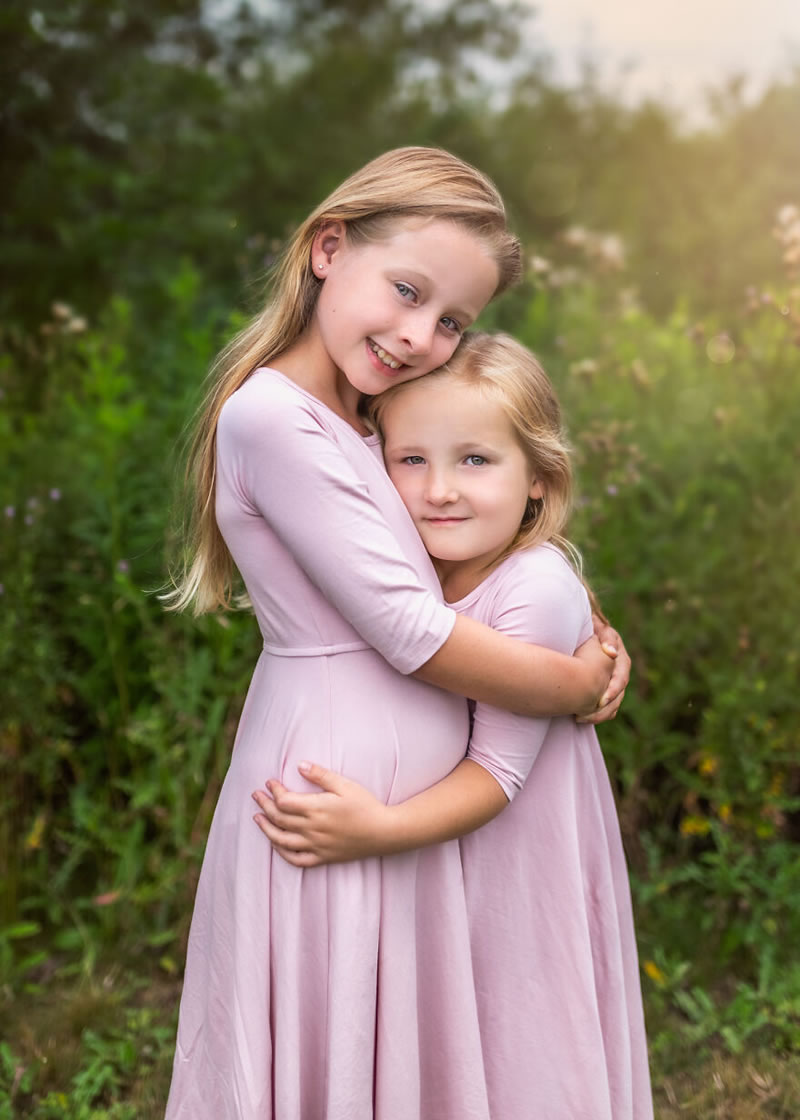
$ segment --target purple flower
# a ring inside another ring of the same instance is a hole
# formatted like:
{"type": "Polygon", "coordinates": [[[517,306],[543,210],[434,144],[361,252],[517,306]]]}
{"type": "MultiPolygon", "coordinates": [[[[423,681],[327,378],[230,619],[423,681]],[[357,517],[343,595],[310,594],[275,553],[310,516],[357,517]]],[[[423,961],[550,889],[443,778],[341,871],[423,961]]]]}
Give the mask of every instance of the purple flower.
{"type": "Polygon", "coordinates": [[[49,494],[50,499],[55,502],[59,501],[61,498],[61,493],[60,489],[54,487],[50,489],[49,494]]]}
{"type": "Polygon", "coordinates": [[[618,493],[618,488],[615,484],[611,484],[606,487],[606,491],[609,496],[616,496],[618,493]]]}
{"type": "Polygon", "coordinates": [[[39,504],[39,500],[35,496],[28,499],[26,504],[28,509],[33,509],[37,508],[39,504]]]}
{"type": "Polygon", "coordinates": [[[15,515],[15,507],[11,505],[7,505],[4,511],[6,518],[12,519],[15,515]]]}
{"type": "Polygon", "coordinates": [[[126,559],[122,559],[118,561],[116,566],[118,571],[123,574],[128,573],[130,569],[129,563],[126,559]]]}

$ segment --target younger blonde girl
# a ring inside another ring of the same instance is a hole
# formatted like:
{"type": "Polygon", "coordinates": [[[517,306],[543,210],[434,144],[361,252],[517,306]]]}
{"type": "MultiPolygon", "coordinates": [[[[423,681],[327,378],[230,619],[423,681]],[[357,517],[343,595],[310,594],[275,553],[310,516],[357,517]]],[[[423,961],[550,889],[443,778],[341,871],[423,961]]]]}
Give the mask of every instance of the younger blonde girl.
{"type": "MultiPolygon", "coordinates": [[[[475,706],[468,755],[445,780],[402,804],[385,806],[354,784],[318,766],[305,766],[302,773],[326,792],[306,796],[289,794],[279,782],[269,782],[274,802],[258,793],[260,827],[289,862],[304,867],[374,854],[387,855],[461,836],[471,948],[490,1115],[509,1120],[649,1120],[652,1114],[646,1046],[627,873],[612,793],[594,729],[568,718],[531,719],[480,702],[475,706]]],[[[507,634],[571,654],[592,630],[590,602],[574,567],[578,556],[564,537],[571,497],[571,469],[555,393],[534,356],[510,337],[472,334],[440,371],[383,395],[374,405],[388,470],[435,564],[447,602],[459,612],[507,634]]]]}

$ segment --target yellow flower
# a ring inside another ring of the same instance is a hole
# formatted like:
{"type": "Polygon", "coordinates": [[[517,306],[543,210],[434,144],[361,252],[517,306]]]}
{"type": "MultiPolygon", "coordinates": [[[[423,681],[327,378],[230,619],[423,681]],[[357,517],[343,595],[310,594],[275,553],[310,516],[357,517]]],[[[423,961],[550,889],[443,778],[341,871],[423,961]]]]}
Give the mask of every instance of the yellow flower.
{"type": "Polygon", "coordinates": [[[727,803],[723,803],[719,808],[718,813],[719,818],[723,823],[727,823],[730,819],[732,810],[731,805],[727,803]]]}
{"type": "Polygon", "coordinates": [[[46,824],[46,816],[44,812],[37,813],[37,815],[25,841],[25,847],[29,850],[37,850],[41,848],[46,824]]]}
{"type": "Polygon", "coordinates": [[[645,960],[643,967],[645,972],[650,979],[659,986],[662,987],[666,984],[667,978],[664,973],[653,960],[645,960]]]}
{"type": "Polygon", "coordinates": [[[699,772],[704,776],[711,776],[716,772],[718,765],[718,760],[713,756],[704,756],[699,765],[699,772]]]}
{"type": "Polygon", "coordinates": [[[697,816],[689,816],[684,817],[680,825],[680,833],[685,836],[694,835],[705,835],[710,829],[710,823],[707,819],[697,816]]]}

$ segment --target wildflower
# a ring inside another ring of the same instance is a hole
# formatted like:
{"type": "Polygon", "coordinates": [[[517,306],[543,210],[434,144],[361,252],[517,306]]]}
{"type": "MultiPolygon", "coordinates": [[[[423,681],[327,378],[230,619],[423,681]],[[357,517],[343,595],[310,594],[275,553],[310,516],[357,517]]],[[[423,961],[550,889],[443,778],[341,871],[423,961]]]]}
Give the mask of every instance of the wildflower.
{"type": "Polygon", "coordinates": [[[599,367],[596,360],[590,358],[586,358],[570,364],[570,372],[574,375],[591,377],[598,372],[599,367]]]}
{"type": "Polygon", "coordinates": [[[51,304],[51,311],[54,319],[65,321],[72,318],[72,308],[66,303],[62,301],[56,301],[51,304]]]}
{"type": "Polygon", "coordinates": [[[615,270],[625,268],[625,247],[621,238],[615,234],[601,234],[596,237],[590,247],[590,254],[604,267],[615,270]]]}
{"type": "Polygon", "coordinates": [[[736,347],[733,341],[727,333],[723,332],[712,337],[708,342],[706,348],[707,355],[712,362],[716,364],[727,364],[735,357],[736,347]]]}
{"type": "Polygon", "coordinates": [[[49,497],[51,501],[56,502],[61,499],[61,492],[59,488],[54,487],[50,489],[49,493],[49,497]]]}
{"type": "Polygon", "coordinates": [[[27,850],[37,850],[41,848],[46,824],[46,816],[44,812],[39,812],[36,817],[25,841],[25,846],[27,850]]]}
{"type": "Polygon", "coordinates": [[[24,522],[28,527],[34,524],[35,519],[32,514],[27,514],[24,518],[24,522]]]}
{"type": "Polygon", "coordinates": [[[699,765],[699,772],[704,776],[712,776],[716,771],[718,767],[718,760],[713,756],[704,756],[699,765]]]}
{"type": "Polygon", "coordinates": [[[534,274],[541,275],[548,273],[552,267],[551,262],[545,258],[534,253],[529,260],[529,267],[534,274]]]}
{"type": "Polygon", "coordinates": [[[564,231],[562,238],[565,244],[575,248],[581,248],[585,247],[589,239],[589,233],[584,227],[578,226],[573,226],[564,231]]]}
{"type": "Polygon", "coordinates": [[[643,966],[644,970],[648,977],[652,980],[659,986],[663,987],[667,983],[667,978],[665,974],[653,960],[646,960],[643,966]]]}
{"type": "Polygon", "coordinates": [[[39,501],[37,497],[33,496],[28,499],[26,504],[28,509],[35,509],[39,506],[39,501]]]}
{"type": "Polygon", "coordinates": [[[631,373],[634,381],[640,386],[645,387],[651,385],[651,380],[645,363],[639,358],[635,358],[631,364],[631,373]]]}
{"type": "Polygon", "coordinates": [[[16,511],[14,505],[7,505],[4,510],[5,517],[10,519],[14,518],[16,511]]]}
{"type": "Polygon", "coordinates": [[[730,819],[732,810],[731,805],[727,803],[723,803],[718,810],[718,816],[723,823],[727,823],[730,819]]]}
{"type": "Polygon", "coordinates": [[[96,896],[92,900],[94,905],[99,907],[110,905],[117,901],[122,893],[118,890],[115,890],[103,893],[96,896]]]}
{"type": "Polygon", "coordinates": [[[617,496],[618,492],[618,487],[614,484],[609,484],[606,488],[606,493],[611,497],[617,496]]]}
{"type": "Polygon", "coordinates": [[[118,561],[116,567],[118,572],[125,574],[129,572],[130,568],[129,562],[125,558],[118,561]]]}
{"type": "Polygon", "coordinates": [[[83,317],[77,316],[71,318],[66,324],[64,330],[69,333],[82,333],[87,330],[87,320],[83,317]]]}
{"type": "Polygon", "coordinates": [[[687,836],[697,835],[699,836],[707,834],[710,830],[710,822],[706,819],[698,816],[690,815],[683,818],[680,824],[680,831],[682,835],[687,836]]]}

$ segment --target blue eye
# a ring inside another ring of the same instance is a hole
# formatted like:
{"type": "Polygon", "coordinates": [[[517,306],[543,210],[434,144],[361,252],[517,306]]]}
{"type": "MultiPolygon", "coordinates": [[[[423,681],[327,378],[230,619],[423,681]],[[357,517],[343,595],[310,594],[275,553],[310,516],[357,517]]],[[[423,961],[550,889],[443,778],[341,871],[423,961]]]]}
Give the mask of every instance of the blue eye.
{"type": "Polygon", "coordinates": [[[405,457],[402,461],[409,465],[419,465],[423,464],[425,460],[422,456],[418,455],[413,455],[405,457]]]}
{"type": "Polygon", "coordinates": [[[414,298],[416,294],[414,289],[409,285],[403,282],[396,282],[395,287],[399,294],[405,299],[414,298]]]}
{"type": "Polygon", "coordinates": [[[475,466],[481,466],[487,464],[488,460],[481,455],[475,454],[466,457],[465,461],[468,465],[475,466]]]}
{"type": "Polygon", "coordinates": [[[456,333],[461,333],[461,326],[456,320],[451,317],[443,317],[440,321],[445,327],[449,331],[456,333]]]}

